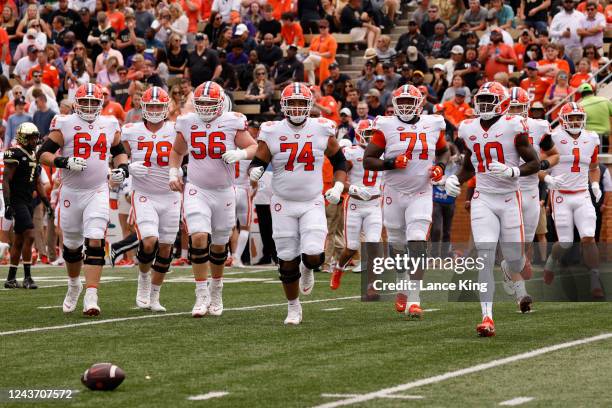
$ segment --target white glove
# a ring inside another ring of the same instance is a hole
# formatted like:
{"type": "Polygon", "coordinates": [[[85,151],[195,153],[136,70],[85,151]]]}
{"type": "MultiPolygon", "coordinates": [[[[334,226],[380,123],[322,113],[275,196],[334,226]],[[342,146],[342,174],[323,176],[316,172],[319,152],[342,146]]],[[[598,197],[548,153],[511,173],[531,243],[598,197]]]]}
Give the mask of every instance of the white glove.
{"type": "Polygon", "coordinates": [[[83,171],[87,168],[87,164],[85,159],[84,158],[76,157],[71,157],[67,159],[66,167],[68,170],[77,171],[83,171]]]}
{"type": "Polygon", "coordinates": [[[501,177],[512,178],[516,178],[520,176],[520,171],[518,167],[510,167],[504,164],[497,161],[494,161],[489,164],[488,168],[490,172],[494,175],[501,177]]]}
{"type": "Polygon", "coordinates": [[[457,197],[460,193],[461,192],[460,183],[456,175],[450,175],[446,180],[444,188],[446,190],[447,194],[453,197],[457,197]]]}
{"type": "Polygon", "coordinates": [[[356,196],[363,200],[368,201],[370,200],[372,196],[370,192],[366,189],[355,185],[350,185],[348,191],[350,195],[356,196]]]}
{"type": "Polygon", "coordinates": [[[558,190],[562,185],[564,181],[565,177],[564,175],[556,176],[547,175],[544,177],[544,181],[547,185],[548,189],[553,190],[558,190]]]}
{"type": "Polygon", "coordinates": [[[344,189],[344,184],[341,182],[337,181],[334,186],[326,191],[324,196],[327,201],[332,204],[338,204],[340,201],[342,193],[344,189]]]}
{"type": "Polygon", "coordinates": [[[597,202],[601,199],[602,195],[602,190],[601,192],[600,184],[597,182],[592,182],[591,185],[591,189],[596,202],[597,202]]]}
{"type": "Polygon", "coordinates": [[[118,184],[122,183],[125,179],[126,177],[126,173],[124,169],[120,168],[116,168],[111,170],[111,175],[110,177],[113,182],[118,184]]]}
{"type": "Polygon", "coordinates": [[[263,175],[265,171],[264,167],[262,166],[252,168],[249,174],[249,179],[252,181],[257,182],[263,175]]]}
{"type": "Polygon", "coordinates": [[[229,164],[234,163],[238,161],[246,159],[247,155],[247,154],[246,150],[238,149],[234,150],[229,150],[225,152],[222,156],[222,158],[225,162],[229,164]]]}
{"type": "Polygon", "coordinates": [[[174,181],[178,181],[182,176],[180,173],[182,173],[182,169],[173,167],[172,166],[169,170],[169,180],[170,182],[174,181]]]}
{"type": "Polygon", "coordinates": [[[144,161],[137,161],[130,164],[129,165],[129,172],[131,176],[136,177],[144,177],[148,175],[148,169],[149,168],[144,165],[144,161]]]}

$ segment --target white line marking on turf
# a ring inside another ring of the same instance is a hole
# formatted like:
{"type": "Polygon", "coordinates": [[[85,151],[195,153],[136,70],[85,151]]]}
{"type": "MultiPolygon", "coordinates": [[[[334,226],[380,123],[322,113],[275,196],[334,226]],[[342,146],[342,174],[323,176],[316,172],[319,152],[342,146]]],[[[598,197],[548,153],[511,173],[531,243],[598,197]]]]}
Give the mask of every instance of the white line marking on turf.
{"type": "Polygon", "coordinates": [[[558,344],[537,349],[527,352],[491,361],[466,368],[448,372],[435,376],[403,384],[369,393],[316,406],[315,408],[332,408],[359,403],[385,397],[392,394],[423,386],[438,383],[450,379],[470,374],[497,367],[560,350],[612,338],[612,333],[605,333],[599,335],[578,340],[558,344]]]}
{"type": "MultiPolygon", "coordinates": [[[[385,396],[380,398],[397,399],[405,399],[414,400],[421,399],[425,398],[423,396],[415,395],[387,395],[385,396]]],[[[361,394],[321,394],[322,397],[329,398],[350,398],[357,397],[361,396],[361,394]]]]}
{"type": "Polygon", "coordinates": [[[338,307],[334,308],[330,308],[320,309],[323,311],[336,311],[345,309],[341,307],[338,307]]]}
{"type": "Polygon", "coordinates": [[[40,306],[36,308],[38,309],[47,309],[62,308],[62,305],[55,305],[53,306],[40,306]]]}
{"type": "Polygon", "coordinates": [[[229,394],[229,392],[221,391],[217,391],[213,392],[209,392],[209,393],[192,396],[187,397],[188,400],[194,401],[209,400],[207,399],[217,398],[225,396],[229,394]]]}
{"type": "MultiPolygon", "coordinates": [[[[86,321],[88,322],[42,327],[37,327],[25,329],[1,332],[0,333],[0,337],[4,336],[27,333],[49,331],[85,326],[97,325],[117,322],[155,318],[170,317],[188,315],[192,312],[174,312],[176,313],[153,314],[149,314],[138,316],[86,321]]],[[[257,305],[223,309],[226,311],[237,311],[254,310],[264,308],[278,307],[287,305],[287,303],[281,303],[257,305]]],[[[300,302],[303,304],[318,303],[334,301],[359,299],[361,296],[349,296],[345,297],[320,299],[300,302]]]]}
{"type": "Polygon", "coordinates": [[[527,402],[531,401],[535,398],[531,397],[518,397],[499,403],[499,405],[504,406],[514,406],[526,403],[527,402]]]}

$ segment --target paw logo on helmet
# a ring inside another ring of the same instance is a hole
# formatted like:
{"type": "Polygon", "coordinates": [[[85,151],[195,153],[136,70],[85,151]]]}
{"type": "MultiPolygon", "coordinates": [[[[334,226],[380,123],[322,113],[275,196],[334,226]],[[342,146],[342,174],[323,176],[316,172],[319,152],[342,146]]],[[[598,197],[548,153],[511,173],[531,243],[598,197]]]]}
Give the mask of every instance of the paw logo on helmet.
{"type": "MultiPolygon", "coordinates": [[[[80,118],[86,121],[91,122],[95,121],[99,116],[103,107],[104,98],[102,89],[98,84],[87,83],[78,87],[75,95],[74,110],[80,118]]],[[[90,124],[89,128],[93,128],[90,124]]]]}
{"type": "Polygon", "coordinates": [[[149,122],[154,123],[159,123],[166,119],[168,114],[170,98],[165,90],[159,87],[155,86],[146,90],[141,99],[142,113],[142,117],[149,122]]]}
{"type": "Polygon", "coordinates": [[[282,92],[280,101],[281,111],[289,120],[295,123],[301,123],[309,117],[311,109],[313,105],[313,94],[310,88],[305,83],[295,82],[285,87],[282,92]]]}
{"type": "Polygon", "coordinates": [[[225,94],[220,85],[215,82],[207,81],[195,88],[193,101],[195,110],[199,117],[205,122],[209,122],[215,119],[223,113],[225,94]]]}

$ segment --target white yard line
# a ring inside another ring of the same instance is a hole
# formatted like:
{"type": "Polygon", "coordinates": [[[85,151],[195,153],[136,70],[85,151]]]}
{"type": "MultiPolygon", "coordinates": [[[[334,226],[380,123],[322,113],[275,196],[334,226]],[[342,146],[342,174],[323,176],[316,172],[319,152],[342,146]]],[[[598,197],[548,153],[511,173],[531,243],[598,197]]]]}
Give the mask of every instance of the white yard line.
{"type": "MultiPolygon", "coordinates": [[[[423,396],[415,395],[405,395],[399,394],[401,395],[388,395],[381,398],[394,399],[401,399],[414,400],[421,399],[425,398],[423,396]]],[[[351,398],[361,396],[361,394],[321,394],[322,397],[327,398],[351,398]]]]}
{"type": "Polygon", "coordinates": [[[323,311],[337,311],[345,309],[341,307],[337,307],[335,308],[330,308],[320,309],[323,311]]]}
{"type": "Polygon", "coordinates": [[[518,397],[499,403],[500,406],[515,406],[523,404],[531,401],[535,399],[532,397],[518,397]]]}
{"type": "MultiPolygon", "coordinates": [[[[126,321],[147,319],[179,316],[184,315],[188,315],[192,312],[177,312],[173,313],[169,313],[149,314],[138,316],[97,320],[92,320],[85,322],[53,326],[39,327],[9,331],[0,332],[0,337],[4,336],[36,332],[40,332],[72,328],[76,327],[87,326],[126,321]]],[[[225,311],[241,311],[284,306],[287,306],[287,302],[281,303],[257,305],[233,308],[226,308],[225,311]]],[[[318,303],[345,300],[359,299],[361,296],[347,296],[349,297],[332,298],[302,301],[302,304],[318,303]]]]}
{"type": "Polygon", "coordinates": [[[217,398],[225,396],[229,394],[229,392],[221,391],[217,391],[213,392],[209,392],[205,394],[196,395],[187,397],[187,400],[196,401],[206,400],[214,398],[217,398]]]}
{"type": "Polygon", "coordinates": [[[384,398],[389,395],[427,385],[434,384],[458,377],[505,365],[556,351],[587,344],[612,338],[612,333],[606,333],[578,340],[558,344],[541,348],[500,359],[495,360],[458,370],[449,372],[415,381],[410,382],[368,393],[319,405],[314,408],[332,408],[360,403],[380,398],[384,398]]]}
{"type": "Polygon", "coordinates": [[[38,309],[49,309],[62,308],[62,305],[55,305],[53,306],[40,306],[36,308],[38,309]]]}

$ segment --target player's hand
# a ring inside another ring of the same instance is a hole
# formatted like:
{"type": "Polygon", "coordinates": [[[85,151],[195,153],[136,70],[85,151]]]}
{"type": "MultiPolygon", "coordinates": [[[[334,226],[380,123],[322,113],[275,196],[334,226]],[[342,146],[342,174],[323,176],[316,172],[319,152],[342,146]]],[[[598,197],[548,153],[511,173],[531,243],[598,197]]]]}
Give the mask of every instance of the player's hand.
{"type": "Polygon", "coordinates": [[[461,192],[460,183],[456,175],[451,175],[446,179],[444,188],[448,195],[452,196],[453,197],[457,197],[460,193],[461,192]]]}
{"type": "Polygon", "coordinates": [[[255,167],[250,170],[249,175],[249,179],[252,181],[257,182],[263,175],[265,171],[264,167],[262,166],[258,166],[260,167],[255,167]]]}
{"type": "Polygon", "coordinates": [[[406,156],[404,154],[400,154],[400,155],[396,157],[394,163],[394,167],[397,169],[402,169],[406,168],[408,164],[408,160],[406,156]]]}
{"type": "Polygon", "coordinates": [[[119,184],[120,184],[126,179],[128,175],[126,173],[125,169],[121,168],[116,168],[111,170],[111,175],[110,177],[112,182],[119,184]]]}
{"type": "Polygon", "coordinates": [[[365,188],[360,187],[355,185],[350,185],[348,191],[350,195],[359,197],[361,199],[365,201],[369,201],[370,200],[372,196],[370,192],[365,188]]]}
{"type": "Polygon", "coordinates": [[[169,170],[169,186],[172,191],[182,192],[183,190],[183,185],[181,173],[178,168],[171,167],[169,170]]]}
{"type": "Polygon", "coordinates": [[[518,167],[510,167],[503,163],[496,161],[494,161],[489,164],[488,168],[491,173],[496,176],[508,178],[516,178],[520,176],[520,171],[518,167]]]}
{"type": "Polygon", "coordinates": [[[234,163],[238,161],[246,159],[247,155],[247,154],[246,150],[238,149],[234,150],[229,150],[225,152],[222,156],[222,158],[225,162],[229,164],[234,163]]]}
{"type": "Polygon", "coordinates": [[[600,185],[598,182],[595,182],[591,183],[591,190],[595,199],[596,203],[597,202],[601,199],[602,195],[602,191],[601,190],[600,185]]]}
{"type": "Polygon", "coordinates": [[[138,161],[130,163],[129,168],[130,175],[134,177],[144,177],[148,175],[148,172],[149,168],[145,166],[145,162],[143,161],[138,161]]]}
{"type": "Polygon", "coordinates": [[[437,185],[443,185],[444,183],[444,170],[441,166],[437,165],[435,165],[430,168],[430,177],[432,184],[437,185]]]}
{"type": "Polygon", "coordinates": [[[341,182],[336,182],[334,186],[326,191],[324,196],[326,200],[330,203],[335,205],[339,203],[341,198],[342,193],[344,189],[344,184],[341,182]]]}
{"type": "Polygon", "coordinates": [[[4,218],[8,220],[12,220],[14,215],[12,207],[11,208],[10,204],[6,204],[5,209],[4,218]]]}
{"type": "Polygon", "coordinates": [[[67,169],[73,171],[83,171],[87,168],[87,164],[85,159],[84,158],[76,157],[71,157],[67,159],[66,167],[67,169]]]}
{"type": "Polygon", "coordinates": [[[564,175],[556,176],[546,175],[544,178],[544,182],[545,182],[549,190],[556,190],[560,188],[563,184],[565,179],[564,175]]]}

